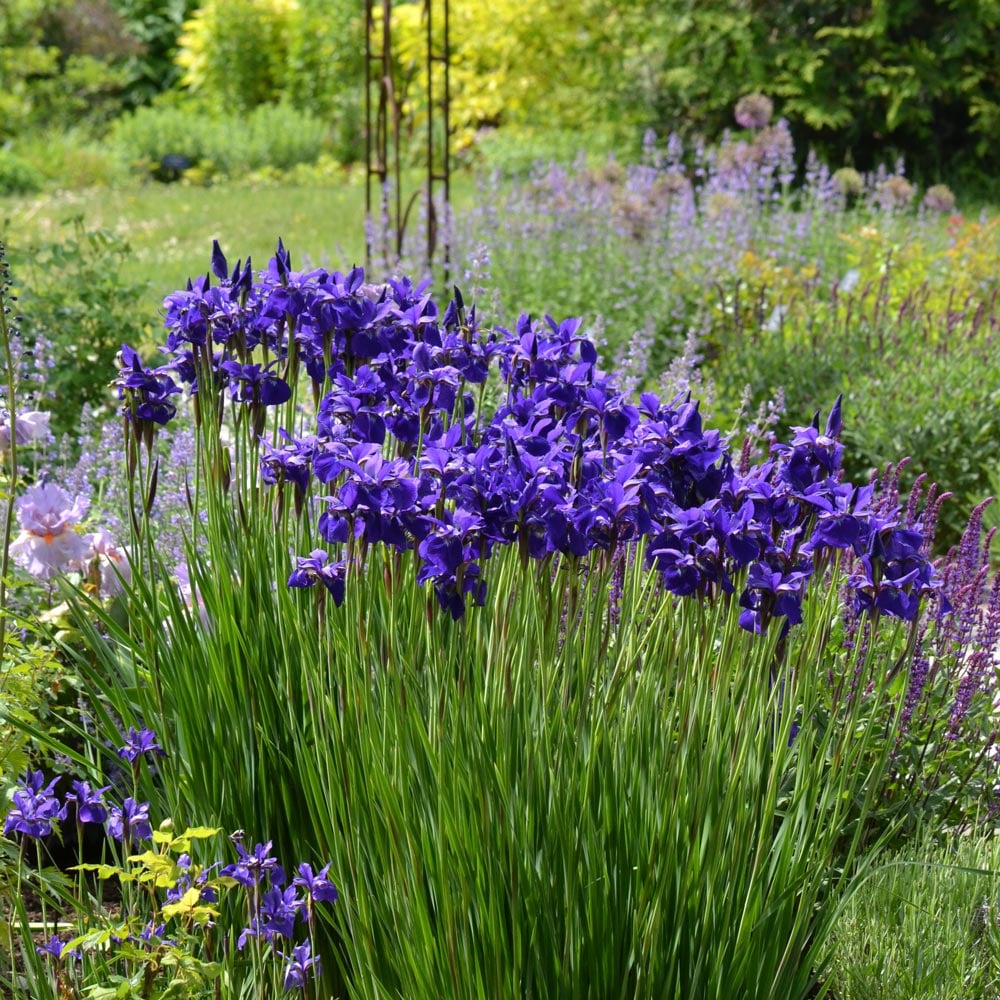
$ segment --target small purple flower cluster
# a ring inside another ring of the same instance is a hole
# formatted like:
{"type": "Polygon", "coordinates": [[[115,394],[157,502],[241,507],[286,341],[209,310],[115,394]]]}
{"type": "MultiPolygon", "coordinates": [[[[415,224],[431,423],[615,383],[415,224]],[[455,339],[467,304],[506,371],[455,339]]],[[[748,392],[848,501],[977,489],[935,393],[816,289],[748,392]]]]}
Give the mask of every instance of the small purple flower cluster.
{"type": "Polygon", "coordinates": [[[535,322],[523,315],[514,329],[481,330],[458,293],[442,314],[424,286],[403,279],[371,286],[362,272],[293,271],[280,240],[277,255],[254,282],[248,264],[230,273],[217,245],[212,259],[218,285],[205,278],[166,298],[169,364],[155,373],[158,394],[168,378],[188,384],[202,406],[207,385],[237,408],[248,407],[259,435],[265,410],[290,400],[299,371],[307,373],[317,405],[316,433],[295,437],[283,428],[261,449],[261,478],[279,493],[291,482],[299,511],[312,485],[323,500],[317,530],[325,545],[298,559],[288,583],[295,588],[321,585],[337,605],[345,599],[350,573],[360,572],[373,545],[418,555],[418,582],[432,586],[442,608],[456,619],[486,598],[488,560],[499,547],[516,545],[524,562],[554,558],[611,560],[618,548],[645,540],[645,558],[672,594],[709,598],[735,589],[737,576],[744,573],[742,626],[760,632],[775,617],[797,623],[808,581],[840,551],[858,557],[850,584],[860,609],[912,620],[935,579],[918,531],[902,528],[900,512],[873,509],[871,486],[857,488],[840,480],[840,401],[821,434],[818,417],[760,465],[737,470],[718,432],[704,430],[697,403],[681,398],[667,405],[650,393],[633,402],[597,366],[597,349],[579,331],[579,320],[535,322]],[[490,415],[481,403],[494,369],[502,384],[502,400],[490,415]]]}
{"type": "Polygon", "coordinates": [[[273,843],[257,844],[249,851],[245,849],[241,831],[231,836],[239,856],[237,862],[221,868],[219,877],[247,889],[248,909],[248,922],[239,935],[237,946],[242,951],[252,939],[258,939],[277,949],[283,939],[291,942],[294,938],[296,923],[301,916],[309,928],[310,938],[294,947],[290,955],[277,952],[285,961],[284,985],[286,989],[303,988],[310,976],[319,974],[320,957],[310,953],[316,903],[335,903],[339,893],[329,878],[329,863],[316,873],[309,863],[301,863],[289,886],[284,868],[271,853],[273,843]]]}
{"type": "MultiPolygon", "coordinates": [[[[320,955],[313,955],[311,942],[315,929],[316,904],[337,902],[338,892],[329,876],[330,863],[316,871],[306,861],[299,864],[289,886],[283,867],[272,854],[272,843],[258,844],[249,852],[243,845],[242,831],[231,836],[239,857],[232,865],[194,866],[188,852],[176,857],[177,878],[166,890],[163,906],[178,905],[196,888],[198,903],[217,903],[220,888],[243,887],[247,902],[247,923],[238,936],[237,947],[241,952],[253,938],[270,945],[284,964],[284,989],[301,989],[320,972],[320,955]],[[299,918],[307,925],[309,937],[298,945],[294,941],[299,918]],[[278,950],[284,940],[293,947],[288,955],[278,950]]],[[[29,773],[13,795],[13,807],[5,818],[4,835],[39,839],[51,836],[74,808],[77,825],[104,824],[108,835],[122,843],[123,856],[127,857],[138,842],[153,840],[148,804],[127,796],[120,807],[104,800],[110,786],[94,789],[88,782],[74,780],[62,803],[56,791],[60,778],[46,782],[42,771],[29,773]]],[[[117,750],[118,756],[135,767],[151,754],[162,756],[164,752],[152,730],[130,728],[124,745],[117,750]]],[[[156,917],[142,931],[139,938],[145,942],[165,935],[167,922],[156,917]]],[[[56,935],[37,950],[58,959],[66,958],[64,943],[56,935]]]]}
{"type": "MultiPolygon", "coordinates": [[[[105,825],[108,836],[123,843],[127,851],[134,842],[153,838],[149,817],[149,803],[139,802],[132,797],[126,797],[121,805],[106,803],[105,796],[111,786],[94,789],[88,782],[73,780],[64,802],[60,802],[56,789],[60,779],[56,777],[47,783],[42,771],[29,772],[13,795],[13,806],[6,818],[3,831],[5,836],[21,835],[34,839],[46,838],[56,832],[57,825],[66,820],[72,804],[75,808],[75,821],[81,825],[105,825]]],[[[124,745],[117,750],[119,758],[128,761],[135,770],[148,753],[163,755],[163,751],[151,730],[130,727],[124,745]]]]}
{"type": "Polygon", "coordinates": [[[43,772],[37,771],[28,773],[21,785],[13,794],[13,806],[6,818],[4,826],[4,835],[22,834],[31,838],[40,838],[48,836],[52,833],[55,824],[65,819],[67,807],[60,803],[54,789],[60,780],[56,778],[46,784],[43,772]]]}

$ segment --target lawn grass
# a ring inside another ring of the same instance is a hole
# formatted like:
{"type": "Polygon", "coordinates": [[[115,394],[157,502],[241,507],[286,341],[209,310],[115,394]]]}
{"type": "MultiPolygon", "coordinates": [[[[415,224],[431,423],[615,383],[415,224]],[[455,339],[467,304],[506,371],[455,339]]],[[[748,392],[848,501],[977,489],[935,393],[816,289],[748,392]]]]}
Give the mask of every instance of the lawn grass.
{"type": "MultiPolygon", "coordinates": [[[[124,279],[148,284],[140,308],[159,311],[163,296],[209,268],[212,240],[217,238],[232,263],[250,254],[258,267],[264,267],[272,255],[279,236],[291,252],[296,269],[308,262],[340,271],[365,262],[365,189],[363,171],[356,170],[334,185],[247,184],[235,182],[209,187],[150,183],[127,187],[54,192],[28,197],[0,197],[0,240],[6,243],[15,276],[32,245],[59,240],[66,224],[81,216],[86,231],[105,229],[125,237],[133,253],[121,271],[124,279]]],[[[453,205],[470,204],[476,192],[472,175],[458,175],[453,182],[453,205]]],[[[404,178],[404,193],[420,187],[419,175],[404,178]]],[[[408,230],[415,234],[420,221],[414,217],[408,230]]]]}
{"type": "Polygon", "coordinates": [[[148,297],[141,305],[157,309],[165,292],[182,286],[188,277],[203,273],[209,265],[212,238],[216,238],[233,261],[250,253],[258,266],[265,266],[280,235],[293,254],[293,263],[299,267],[306,259],[340,269],[365,261],[364,227],[365,197],[363,179],[357,173],[336,186],[277,186],[255,187],[236,184],[207,188],[190,186],[149,184],[132,188],[62,192],[29,198],[0,198],[0,237],[7,243],[15,275],[19,260],[34,244],[58,240],[64,223],[81,215],[88,230],[106,229],[125,236],[133,252],[122,273],[129,279],[148,282],[148,297]]]}

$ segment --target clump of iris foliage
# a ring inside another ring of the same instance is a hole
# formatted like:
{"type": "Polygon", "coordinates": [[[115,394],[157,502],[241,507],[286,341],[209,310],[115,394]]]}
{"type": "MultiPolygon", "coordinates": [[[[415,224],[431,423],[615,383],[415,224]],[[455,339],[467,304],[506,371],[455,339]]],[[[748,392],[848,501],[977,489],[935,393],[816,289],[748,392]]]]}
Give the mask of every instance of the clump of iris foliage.
{"type": "Polygon", "coordinates": [[[840,401],[758,462],[703,425],[697,401],[623,392],[576,321],[518,319],[513,330],[484,326],[458,293],[441,309],[426,288],[402,278],[371,284],[362,272],[295,271],[282,244],[264,272],[229,263],[216,245],[211,273],[166,298],[166,364],[153,368],[124,346],[119,369],[130,581],[121,574],[120,615],[91,592],[66,591],[78,638],[63,645],[85,681],[87,746],[114,745],[123,718],[154,726],[165,752],[142,792],[180,830],[198,822],[271,839],[279,857],[325,857],[339,896],[311,937],[324,957],[323,994],[357,997],[807,997],[829,971],[836,920],[879,850],[923,818],[969,826],[992,798],[991,659],[1000,611],[977,518],[950,562],[936,569],[928,553],[941,496],[931,489],[900,502],[897,471],[858,485],[843,479],[840,401]],[[177,423],[192,445],[178,471],[169,445],[177,423]]]}

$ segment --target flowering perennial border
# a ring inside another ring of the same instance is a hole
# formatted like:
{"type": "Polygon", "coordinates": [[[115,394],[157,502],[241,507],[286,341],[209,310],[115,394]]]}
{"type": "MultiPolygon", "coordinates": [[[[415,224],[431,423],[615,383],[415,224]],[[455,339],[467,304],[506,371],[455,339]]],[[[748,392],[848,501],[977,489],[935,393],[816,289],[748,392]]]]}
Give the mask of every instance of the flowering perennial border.
{"type": "Polygon", "coordinates": [[[761,632],[774,618],[796,625],[808,582],[842,552],[853,556],[849,583],[857,609],[912,620],[936,582],[920,530],[903,526],[900,512],[873,501],[874,488],[841,481],[840,400],[821,431],[818,416],[761,464],[735,463],[718,431],[704,430],[697,403],[685,398],[666,403],[650,393],[633,402],[598,366],[597,351],[574,320],[537,322],[523,315],[514,329],[482,329],[457,292],[442,314],[424,285],[404,279],[371,285],[361,270],[294,272],[282,243],[267,269],[253,278],[250,261],[231,270],[216,243],[212,272],[165,299],[168,365],[146,368],[132,348],[123,347],[119,390],[136,447],[176,414],[173,399],[185,385],[195,399],[197,419],[223,411],[226,395],[259,446],[260,476],[282,502],[289,491],[298,515],[311,494],[321,504],[317,527],[321,545],[297,559],[287,582],[294,587],[322,586],[339,606],[352,572],[360,572],[374,546],[416,555],[418,582],[432,587],[442,608],[456,620],[485,598],[490,557],[499,546],[517,546],[523,560],[597,560],[605,570],[633,543],[644,542],[644,558],[672,594],[710,598],[739,589],[743,628],[761,632]],[[310,387],[316,430],[301,434],[300,373],[310,387]],[[284,426],[267,436],[268,411],[284,406],[284,426]],[[492,390],[502,398],[490,412],[484,402],[492,390]]]}

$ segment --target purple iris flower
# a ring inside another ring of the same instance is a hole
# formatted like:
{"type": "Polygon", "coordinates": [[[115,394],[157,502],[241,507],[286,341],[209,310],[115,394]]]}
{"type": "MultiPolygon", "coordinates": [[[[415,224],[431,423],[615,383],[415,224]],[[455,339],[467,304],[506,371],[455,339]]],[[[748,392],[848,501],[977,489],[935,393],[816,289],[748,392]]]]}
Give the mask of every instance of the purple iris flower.
{"type": "Polygon", "coordinates": [[[155,732],[145,728],[138,730],[129,726],[125,744],[116,751],[119,757],[134,764],[143,756],[149,753],[165,757],[165,752],[158,742],[155,732]]]}
{"type": "Polygon", "coordinates": [[[346,561],[330,563],[328,553],[320,549],[312,551],[308,557],[298,557],[296,569],[288,577],[288,586],[295,588],[313,587],[319,581],[331,595],[336,606],[342,606],[346,593],[346,561]]]}
{"type": "Polygon", "coordinates": [[[29,772],[13,795],[13,807],[7,815],[4,826],[4,835],[21,834],[33,838],[40,838],[48,836],[52,833],[54,824],[66,818],[66,807],[59,802],[54,790],[60,779],[54,778],[46,785],[43,771],[29,772]]]}
{"type": "Polygon", "coordinates": [[[186,892],[193,886],[201,888],[200,902],[213,903],[217,901],[217,894],[214,888],[207,884],[211,872],[217,865],[199,871],[193,881],[191,875],[191,856],[185,852],[178,856],[176,863],[182,874],[178,878],[175,884],[166,890],[166,900],[171,903],[175,903],[181,900],[186,892]]]}
{"type": "Polygon", "coordinates": [[[810,427],[795,427],[793,440],[790,445],[776,445],[773,450],[782,457],[782,465],[779,476],[797,490],[805,490],[810,486],[837,475],[841,467],[843,448],[838,439],[842,429],[841,400],[839,396],[830,413],[824,434],[819,431],[819,412],[817,411],[810,427]]]}
{"type": "Polygon", "coordinates": [[[233,835],[239,857],[238,861],[220,869],[220,875],[231,878],[248,888],[261,884],[265,875],[269,875],[272,885],[283,885],[285,880],[284,873],[275,857],[271,856],[272,842],[258,843],[249,853],[243,846],[241,840],[233,835]]]}
{"type": "Polygon", "coordinates": [[[245,948],[248,942],[253,938],[257,938],[266,937],[259,915],[255,914],[251,919],[249,924],[242,929],[237,941],[237,948],[240,952],[245,948]]]}
{"type": "Polygon", "coordinates": [[[748,631],[763,632],[773,617],[784,617],[789,625],[799,624],[802,620],[801,608],[807,583],[812,573],[812,565],[807,563],[776,568],[764,562],[758,562],[751,566],[746,589],[740,599],[740,604],[744,608],[739,619],[741,627],[748,631]]]}
{"type": "Polygon", "coordinates": [[[160,923],[158,924],[153,921],[149,921],[140,932],[139,937],[140,941],[147,943],[155,938],[162,938],[166,930],[166,923],[160,923]]]}
{"type": "Polygon", "coordinates": [[[260,904],[260,916],[263,922],[262,927],[263,934],[270,940],[277,935],[288,938],[292,937],[297,916],[303,902],[298,896],[294,885],[284,888],[272,885],[264,894],[260,904]]]}
{"type": "Polygon", "coordinates": [[[58,935],[54,934],[43,944],[35,947],[36,953],[41,956],[48,955],[58,960],[61,959],[64,942],[60,939],[58,935]]]}
{"type": "Polygon", "coordinates": [[[280,956],[286,961],[283,983],[285,990],[304,989],[311,978],[319,974],[321,966],[319,955],[311,955],[311,942],[307,940],[295,947],[291,956],[280,956]]]}
{"type": "Polygon", "coordinates": [[[174,381],[171,370],[167,367],[152,369],[145,367],[136,351],[124,343],[119,356],[120,375],[116,381],[120,398],[132,402],[124,408],[125,415],[137,423],[145,422],[163,425],[176,415],[176,406],[168,398],[182,390],[174,381]]]}
{"type": "Polygon", "coordinates": [[[169,351],[177,351],[184,342],[203,347],[207,342],[210,316],[215,309],[208,283],[203,275],[194,282],[188,281],[186,288],[168,295],[164,301],[165,314],[164,325],[169,332],[166,345],[169,351]]]}
{"type": "Polygon", "coordinates": [[[314,873],[310,864],[303,862],[298,867],[298,874],[293,880],[293,885],[304,890],[308,903],[331,902],[336,902],[338,895],[338,891],[329,879],[327,875],[332,864],[328,863],[318,872],[314,873]]]}
{"type": "MultiPolygon", "coordinates": [[[[519,319],[514,330],[481,331],[458,294],[442,317],[425,285],[403,279],[368,285],[363,270],[295,272],[281,242],[268,270],[253,283],[249,267],[231,269],[219,247],[213,247],[212,271],[222,284],[216,289],[206,277],[168,300],[173,370],[193,379],[216,343],[225,349],[211,364],[229,383],[234,400],[252,404],[255,434],[264,429],[264,407],[288,400],[291,390],[277,375],[286,365],[304,367],[315,383],[316,437],[296,441],[283,431],[277,448],[262,439],[260,478],[272,485],[294,484],[299,513],[313,475],[332,495],[320,498],[317,531],[325,546],[297,559],[287,583],[295,588],[322,585],[339,606],[345,597],[348,558],[363,564],[372,545],[414,554],[419,584],[433,586],[442,608],[457,618],[485,594],[490,556],[497,546],[517,545],[523,561],[561,554],[588,559],[595,547],[612,555],[620,544],[646,538],[647,559],[674,593],[700,596],[732,590],[737,572],[747,570],[743,626],[762,629],[773,616],[797,622],[806,585],[832,554],[853,552],[857,602],[879,612],[909,616],[935,581],[917,538],[874,518],[870,490],[840,482],[842,415],[838,399],[822,430],[818,413],[809,427],[796,428],[790,444],[775,446],[770,461],[737,474],[726,443],[717,431],[705,430],[697,402],[686,396],[665,403],[648,393],[634,406],[597,366],[597,350],[582,336],[580,320],[519,319]],[[492,416],[476,412],[468,386],[485,382],[495,359],[505,387],[492,416]],[[248,364],[260,344],[271,363],[248,364]]],[[[168,371],[145,369],[134,352],[124,351],[120,389],[133,407],[169,405],[168,371]]]]}
{"type": "Polygon", "coordinates": [[[22,530],[9,547],[10,555],[31,574],[41,579],[49,579],[58,573],[77,566],[86,557],[87,543],[74,528],[87,511],[87,502],[72,496],[56,484],[46,483],[30,487],[16,503],[19,523],[22,530]]]}
{"type": "Polygon", "coordinates": [[[110,836],[128,845],[135,840],[147,840],[152,838],[152,830],[149,820],[149,803],[138,803],[133,797],[127,797],[124,801],[122,808],[112,807],[107,822],[107,831],[110,836]]]}
{"type": "Polygon", "coordinates": [[[103,796],[112,786],[106,786],[93,790],[88,782],[73,780],[72,785],[72,791],[66,795],[66,802],[75,802],[77,821],[82,824],[104,824],[108,818],[108,809],[103,796]]]}
{"type": "Polygon", "coordinates": [[[922,553],[923,539],[921,532],[897,526],[873,517],[868,526],[870,533],[862,556],[857,561],[848,582],[855,592],[855,598],[859,609],[877,613],[883,613],[912,622],[917,616],[923,596],[935,592],[937,582],[933,567],[922,553]]]}
{"type": "Polygon", "coordinates": [[[278,433],[285,443],[282,447],[273,447],[267,441],[261,440],[261,479],[271,486],[283,481],[293,483],[296,490],[304,494],[308,486],[310,475],[310,469],[314,447],[312,442],[293,439],[282,427],[278,433]]]}
{"type": "Polygon", "coordinates": [[[248,403],[269,406],[281,405],[289,400],[292,394],[291,387],[272,370],[279,362],[275,360],[265,367],[255,364],[242,364],[236,361],[227,361],[222,363],[221,368],[229,375],[231,396],[235,402],[248,403]]]}
{"type": "Polygon", "coordinates": [[[65,951],[67,942],[62,941],[57,934],[53,934],[47,941],[42,944],[35,947],[36,953],[41,956],[50,956],[59,962],[64,958],[71,958],[77,960],[82,959],[84,953],[79,949],[74,949],[69,951],[65,951]]]}

